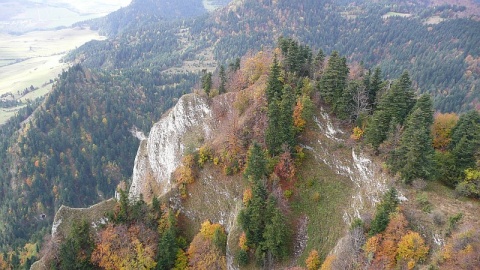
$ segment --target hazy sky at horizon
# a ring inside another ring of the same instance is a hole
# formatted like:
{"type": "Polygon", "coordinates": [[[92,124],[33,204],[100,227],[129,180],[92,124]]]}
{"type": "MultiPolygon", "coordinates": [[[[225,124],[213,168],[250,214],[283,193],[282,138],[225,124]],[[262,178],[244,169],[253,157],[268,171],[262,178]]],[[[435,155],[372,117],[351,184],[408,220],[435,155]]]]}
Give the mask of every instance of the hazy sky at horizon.
{"type": "Polygon", "coordinates": [[[0,7],[0,32],[23,32],[38,29],[50,29],[62,26],[69,26],[77,22],[91,19],[101,17],[130,4],[131,0],[84,0],[80,1],[76,0],[2,0],[0,7]]]}

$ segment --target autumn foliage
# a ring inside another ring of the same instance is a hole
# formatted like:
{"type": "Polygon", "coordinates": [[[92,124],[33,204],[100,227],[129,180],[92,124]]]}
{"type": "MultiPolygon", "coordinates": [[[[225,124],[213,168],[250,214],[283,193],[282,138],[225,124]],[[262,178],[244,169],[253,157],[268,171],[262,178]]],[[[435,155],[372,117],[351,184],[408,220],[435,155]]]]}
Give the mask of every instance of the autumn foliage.
{"type": "Polygon", "coordinates": [[[320,269],[321,270],[333,270],[333,263],[335,260],[336,259],[335,255],[329,255],[325,260],[322,265],[320,269]]]}
{"type": "Polygon", "coordinates": [[[98,234],[96,245],[91,257],[92,262],[105,269],[152,269],[156,266],[155,257],[158,240],[156,233],[150,229],[142,225],[134,225],[129,227],[122,225],[115,226],[110,224],[98,234]]]}
{"type": "Polygon", "coordinates": [[[289,181],[294,180],[295,175],[296,171],[294,161],[289,151],[286,151],[280,155],[280,160],[275,167],[274,171],[277,176],[283,181],[289,181]]]}
{"type": "Polygon", "coordinates": [[[446,243],[441,252],[442,260],[440,264],[441,268],[448,269],[480,269],[480,230],[476,229],[469,228],[462,231],[458,233],[453,235],[450,240],[446,243]]]}
{"type": "Polygon", "coordinates": [[[187,254],[189,262],[189,269],[197,269],[201,270],[214,269],[226,269],[226,259],[225,255],[215,244],[214,238],[216,231],[221,230],[224,234],[223,227],[219,224],[213,224],[209,221],[205,221],[202,225],[199,233],[195,236],[190,245],[188,249],[187,254]]]}
{"type": "Polygon", "coordinates": [[[409,231],[406,235],[403,236],[398,244],[397,254],[397,258],[400,263],[406,263],[408,269],[413,269],[416,263],[417,262],[423,259],[427,256],[429,249],[425,244],[425,242],[421,236],[416,232],[409,231]]]}
{"type": "Polygon", "coordinates": [[[439,113],[434,115],[434,122],[432,126],[433,143],[433,147],[438,150],[445,151],[450,143],[451,139],[451,132],[457,123],[459,119],[458,115],[454,113],[447,113],[443,114],[439,113]]]}
{"type": "Polygon", "coordinates": [[[369,269],[394,269],[398,267],[402,269],[405,267],[412,270],[416,263],[426,258],[429,250],[421,236],[416,232],[408,230],[408,222],[402,212],[396,212],[391,218],[385,231],[382,233],[377,234],[368,239],[364,247],[365,255],[368,261],[369,269]]]}
{"type": "Polygon", "coordinates": [[[312,250],[307,258],[305,262],[308,270],[318,270],[320,266],[320,260],[319,255],[317,250],[312,250]]]}

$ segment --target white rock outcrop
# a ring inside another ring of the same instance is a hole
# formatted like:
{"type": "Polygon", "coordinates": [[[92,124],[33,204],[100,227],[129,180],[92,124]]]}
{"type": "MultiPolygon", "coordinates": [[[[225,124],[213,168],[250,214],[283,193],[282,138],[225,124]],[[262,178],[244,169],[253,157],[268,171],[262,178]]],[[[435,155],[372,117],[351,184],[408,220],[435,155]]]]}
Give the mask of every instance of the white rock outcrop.
{"type": "Polygon", "coordinates": [[[140,142],[140,146],[135,161],[132,178],[132,182],[129,193],[129,197],[133,199],[139,197],[142,193],[144,198],[148,198],[153,194],[160,196],[170,191],[174,184],[172,180],[172,174],[181,163],[184,154],[187,149],[198,147],[200,143],[209,138],[212,130],[211,125],[212,111],[206,98],[196,94],[189,94],[181,97],[176,105],[153,126],[148,137],[140,142]]]}

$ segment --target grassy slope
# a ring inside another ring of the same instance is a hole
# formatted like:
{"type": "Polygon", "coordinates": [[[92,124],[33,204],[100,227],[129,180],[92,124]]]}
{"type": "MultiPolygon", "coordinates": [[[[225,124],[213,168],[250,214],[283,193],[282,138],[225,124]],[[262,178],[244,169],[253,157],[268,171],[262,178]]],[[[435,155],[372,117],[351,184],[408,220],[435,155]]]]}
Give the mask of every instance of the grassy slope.
{"type": "Polygon", "coordinates": [[[327,256],[330,251],[336,244],[338,240],[345,233],[346,225],[343,220],[343,210],[349,206],[349,199],[351,195],[352,186],[344,176],[338,175],[330,169],[327,165],[318,163],[314,160],[313,156],[308,154],[306,159],[302,165],[302,169],[299,174],[300,179],[297,186],[297,194],[292,202],[292,210],[297,219],[305,215],[309,218],[307,228],[308,239],[305,251],[299,258],[299,262],[303,262],[308,255],[308,252],[313,249],[317,249],[323,259],[327,256]]]}

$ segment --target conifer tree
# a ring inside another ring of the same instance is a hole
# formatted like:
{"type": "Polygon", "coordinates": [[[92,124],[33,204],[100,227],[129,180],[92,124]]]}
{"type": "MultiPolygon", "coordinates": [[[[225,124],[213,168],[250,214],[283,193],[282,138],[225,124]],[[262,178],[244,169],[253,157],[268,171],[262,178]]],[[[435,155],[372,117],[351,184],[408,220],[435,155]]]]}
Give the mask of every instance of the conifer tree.
{"type": "Polygon", "coordinates": [[[224,66],[222,64],[220,67],[219,73],[220,81],[219,90],[219,94],[222,94],[226,92],[226,80],[227,80],[224,66]]]}
{"type": "Polygon", "coordinates": [[[281,138],[281,143],[280,148],[275,150],[281,151],[281,146],[284,144],[288,145],[292,150],[296,143],[295,140],[295,135],[293,119],[293,111],[295,103],[295,99],[294,95],[293,90],[289,85],[285,85],[284,89],[283,87],[282,99],[280,103],[280,120],[278,128],[279,132],[278,136],[282,137],[281,138]]]}
{"type": "Polygon", "coordinates": [[[346,81],[348,73],[348,69],[345,58],[340,57],[337,51],[333,51],[329,59],[324,73],[319,83],[319,90],[321,95],[327,104],[331,105],[335,107],[344,90],[346,86],[346,81]]]}
{"type": "Polygon", "coordinates": [[[167,222],[165,230],[161,233],[161,237],[158,245],[157,258],[156,257],[157,262],[156,269],[171,269],[175,264],[176,259],[179,248],[177,241],[177,237],[176,218],[172,210],[169,210],[165,222],[167,222]]]}
{"type": "Polygon", "coordinates": [[[383,83],[381,77],[381,70],[378,66],[377,68],[375,68],[374,72],[369,81],[369,86],[367,87],[368,91],[368,102],[372,111],[375,110],[377,101],[378,94],[380,93],[382,86],[383,83]]]}
{"type": "Polygon", "coordinates": [[[273,101],[276,98],[280,98],[282,93],[283,84],[280,80],[281,72],[277,57],[276,55],[275,55],[268,79],[266,92],[267,98],[267,103],[270,105],[273,101]]]}
{"type": "Polygon", "coordinates": [[[469,168],[474,168],[476,165],[476,159],[475,155],[478,154],[478,150],[480,146],[480,114],[474,110],[461,115],[459,120],[452,130],[452,139],[450,143],[449,148],[451,151],[455,166],[455,171],[456,179],[452,179],[455,183],[464,178],[464,171],[469,168]]]}
{"type": "Polygon", "coordinates": [[[253,181],[259,180],[264,178],[267,174],[266,167],[266,161],[265,154],[263,150],[260,145],[255,141],[250,148],[247,155],[246,167],[244,173],[245,178],[250,179],[253,181]]]}
{"type": "Polygon", "coordinates": [[[267,209],[267,214],[268,218],[263,235],[264,239],[263,248],[268,252],[272,254],[276,259],[281,259],[287,256],[288,252],[288,244],[289,234],[288,229],[284,215],[280,211],[276,206],[276,200],[271,196],[268,202],[267,209]]]}
{"type": "Polygon", "coordinates": [[[158,245],[157,262],[156,269],[160,270],[163,269],[171,269],[175,264],[176,257],[179,249],[177,244],[176,235],[174,228],[169,228],[163,234],[158,245]]]}
{"type": "Polygon", "coordinates": [[[395,117],[398,120],[400,124],[403,124],[406,118],[415,104],[415,95],[413,90],[411,86],[411,81],[409,75],[406,70],[400,77],[392,86],[391,90],[391,95],[390,99],[392,104],[385,104],[386,106],[385,108],[390,111],[391,118],[395,117]]]}
{"type": "Polygon", "coordinates": [[[402,125],[413,107],[415,103],[414,94],[409,77],[408,73],[404,72],[398,80],[394,82],[391,88],[383,95],[378,104],[377,110],[374,113],[371,121],[367,127],[365,133],[366,142],[372,145],[377,150],[381,143],[387,138],[389,127],[394,126],[398,124],[402,125]]]}
{"type": "Polygon", "coordinates": [[[390,220],[390,214],[396,211],[399,202],[398,198],[398,194],[396,189],[392,187],[385,193],[379,205],[377,206],[375,215],[371,223],[371,227],[369,233],[370,236],[383,232],[387,227],[390,220]]]}
{"type": "Polygon", "coordinates": [[[401,173],[401,177],[405,183],[410,183],[416,178],[428,179],[432,176],[434,168],[432,162],[434,151],[432,144],[432,139],[430,126],[433,124],[433,107],[431,99],[429,95],[422,95],[417,101],[412,113],[408,118],[405,125],[405,130],[401,138],[399,147],[391,154],[390,161],[393,171],[397,171],[401,173]]]}
{"type": "Polygon", "coordinates": [[[264,184],[264,181],[259,179],[255,179],[253,184],[252,191],[252,197],[248,205],[245,209],[241,210],[239,216],[239,222],[242,228],[245,232],[247,240],[247,245],[253,248],[259,247],[264,240],[263,236],[263,232],[265,228],[265,212],[267,196],[267,191],[264,184]]]}
{"type": "Polygon", "coordinates": [[[275,155],[279,153],[283,142],[282,140],[284,138],[278,134],[279,129],[281,124],[281,118],[280,101],[278,97],[274,97],[272,101],[268,105],[268,125],[265,131],[265,140],[268,150],[271,155],[275,155]]]}
{"type": "Polygon", "coordinates": [[[94,269],[93,265],[90,261],[90,257],[94,248],[94,241],[91,232],[90,226],[88,222],[84,220],[80,222],[74,224],[72,230],[67,237],[63,243],[60,248],[59,265],[59,269],[94,269]]]}
{"type": "Polygon", "coordinates": [[[390,126],[390,118],[387,111],[378,109],[373,115],[365,131],[365,143],[372,145],[373,149],[377,149],[380,145],[387,137],[387,132],[390,126]]]}
{"type": "Polygon", "coordinates": [[[202,80],[202,87],[205,92],[209,97],[210,93],[212,86],[212,74],[211,72],[207,72],[203,75],[202,80]]]}
{"type": "Polygon", "coordinates": [[[341,95],[336,104],[336,106],[334,106],[334,112],[338,118],[342,120],[346,120],[350,118],[351,116],[352,111],[355,105],[354,97],[356,93],[360,90],[360,85],[357,81],[353,81],[348,84],[348,86],[344,90],[341,95]]]}
{"type": "Polygon", "coordinates": [[[313,62],[313,68],[312,72],[314,79],[317,79],[323,72],[324,67],[325,55],[322,49],[320,49],[316,55],[313,62]]]}

